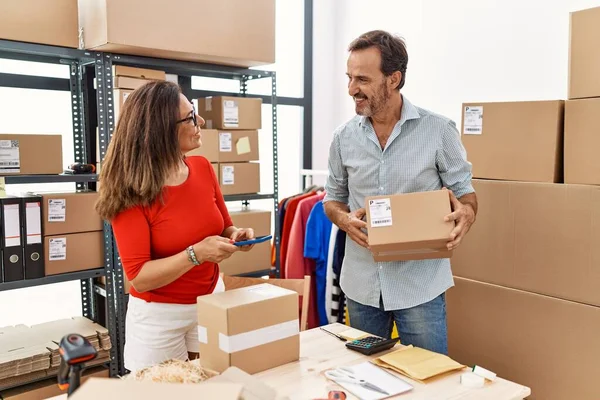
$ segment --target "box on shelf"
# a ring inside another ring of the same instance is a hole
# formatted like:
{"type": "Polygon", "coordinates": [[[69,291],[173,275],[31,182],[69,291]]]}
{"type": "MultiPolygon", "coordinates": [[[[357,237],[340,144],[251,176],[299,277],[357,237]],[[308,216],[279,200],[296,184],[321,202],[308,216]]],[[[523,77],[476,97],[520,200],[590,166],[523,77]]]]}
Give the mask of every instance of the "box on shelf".
{"type": "Polygon", "coordinates": [[[65,47],[78,48],[79,43],[78,36],[78,17],[77,0],[54,0],[50,2],[45,0],[20,0],[18,1],[0,1],[0,39],[28,42],[65,47]]]}
{"type": "Polygon", "coordinates": [[[275,0],[225,0],[205,2],[198,2],[183,0],[172,0],[167,8],[161,3],[138,0],[119,1],[115,0],[79,0],[79,23],[83,31],[84,45],[86,49],[143,56],[250,67],[275,63],[275,0]]]}
{"type": "Polygon", "coordinates": [[[557,400],[570,399],[595,399],[598,393],[597,377],[600,342],[596,339],[600,328],[600,308],[460,278],[455,278],[456,286],[447,292],[448,326],[448,351],[452,358],[466,365],[477,365],[490,370],[502,377],[530,387],[533,395],[531,399],[557,400]]]}
{"type": "Polygon", "coordinates": [[[592,99],[568,100],[565,107],[564,170],[564,183],[581,184],[591,184],[600,185],[600,158],[597,151],[600,147],[600,136],[599,132],[600,122],[600,98],[592,99]]]}
{"type": "Polygon", "coordinates": [[[102,231],[81,233],[67,234],[52,236],[45,236],[44,240],[45,264],[46,276],[79,271],[101,268],[104,266],[104,236],[102,231]]]}
{"type": "Polygon", "coordinates": [[[217,96],[197,99],[198,103],[198,113],[206,122],[205,127],[209,129],[231,130],[229,129],[250,130],[261,129],[262,125],[262,99],[250,97],[217,96]]]}
{"type": "Polygon", "coordinates": [[[130,89],[113,89],[114,108],[115,122],[115,127],[124,104],[129,95],[134,91],[130,89]]]}
{"type": "Polygon", "coordinates": [[[166,75],[165,71],[151,69],[139,68],[121,65],[113,65],[113,76],[117,76],[137,78],[151,80],[166,80],[166,75]]]}
{"type": "Polygon", "coordinates": [[[570,35],[569,58],[569,99],[573,99],[595,97],[600,97],[600,79],[597,74],[600,69],[600,7],[573,12],[570,15],[570,35]]]}
{"type": "MultiPolygon", "coordinates": [[[[257,244],[248,252],[238,252],[234,254],[229,258],[219,263],[220,270],[226,275],[233,275],[271,269],[271,246],[270,241],[257,244]]],[[[270,211],[256,210],[241,210],[237,211],[230,211],[230,215],[232,219],[234,226],[242,228],[253,228],[256,237],[263,236],[271,234],[271,220],[272,214],[270,211]]]]}
{"type": "Polygon", "coordinates": [[[589,304],[600,306],[600,246],[600,186],[536,183],[506,182],[475,180],[474,185],[479,201],[478,219],[455,252],[452,262],[453,273],[457,276],[589,304]]]}
{"type": "Polygon", "coordinates": [[[148,83],[152,80],[146,79],[129,77],[121,76],[115,76],[114,79],[114,89],[123,89],[134,90],[148,83]]]}
{"type": "Polygon", "coordinates": [[[232,365],[250,374],[256,373],[298,360],[299,356],[299,326],[298,293],[265,283],[258,285],[198,297],[198,333],[203,366],[221,373],[232,365]]]}
{"type": "Polygon", "coordinates": [[[59,174],[63,172],[62,145],[62,135],[20,134],[0,134],[0,175],[7,175],[52,174],[59,174]]]}
{"type": "Polygon", "coordinates": [[[365,198],[365,207],[367,214],[367,219],[369,243],[375,261],[381,262],[388,261],[413,260],[436,258],[450,258],[453,252],[446,249],[454,223],[444,221],[444,217],[451,213],[451,207],[449,194],[448,190],[437,190],[424,192],[369,197],[365,198]]]}
{"type": "Polygon", "coordinates": [[[473,165],[473,174],[474,178],[522,181],[547,182],[562,182],[563,130],[564,100],[555,101],[533,101],[482,103],[464,103],[462,117],[462,140],[467,152],[467,157],[473,165]]]}
{"type": "Polygon", "coordinates": [[[40,193],[43,199],[42,204],[42,209],[43,231],[45,236],[48,236],[73,233],[80,233],[103,230],[103,221],[95,210],[95,204],[98,198],[98,193],[94,191],[86,192],[48,193],[40,193]]]}
{"type": "Polygon", "coordinates": [[[259,163],[247,162],[249,163],[223,163],[219,164],[219,177],[220,187],[223,195],[250,194],[254,194],[260,192],[260,168],[259,163]]]}
{"type": "Polygon", "coordinates": [[[187,153],[188,156],[203,156],[211,162],[238,162],[259,161],[258,130],[242,130],[220,131],[212,129],[204,129],[201,131],[202,137],[202,146],[187,153]]]}

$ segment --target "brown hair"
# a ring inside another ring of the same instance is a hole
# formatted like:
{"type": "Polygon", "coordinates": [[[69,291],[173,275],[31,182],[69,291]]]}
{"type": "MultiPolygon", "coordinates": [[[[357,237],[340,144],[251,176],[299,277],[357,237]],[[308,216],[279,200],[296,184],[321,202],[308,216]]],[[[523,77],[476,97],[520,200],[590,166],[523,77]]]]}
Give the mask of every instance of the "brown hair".
{"type": "Polygon", "coordinates": [[[122,211],[137,205],[150,205],[161,193],[168,177],[177,167],[183,156],[178,143],[177,128],[181,90],[177,84],[166,81],[155,81],[144,85],[133,92],[127,99],[122,108],[118,123],[108,147],[105,159],[103,160],[99,177],[100,187],[96,210],[103,219],[110,220],[122,211]]]}
{"type": "Polygon", "coordinates": [[[399,70],[402,74],[401,80],[397,88],[399,90],[405,85],[405,78],[408,61],[408,54],[404,40],[385,31],[379,30],[374,30],[363,34],[353,41],[348,47],[348,51],[352,51],[361,50],[373,47],[379,49],[381,56],[381,71],[385,76],[389,76],[399,70]]]}

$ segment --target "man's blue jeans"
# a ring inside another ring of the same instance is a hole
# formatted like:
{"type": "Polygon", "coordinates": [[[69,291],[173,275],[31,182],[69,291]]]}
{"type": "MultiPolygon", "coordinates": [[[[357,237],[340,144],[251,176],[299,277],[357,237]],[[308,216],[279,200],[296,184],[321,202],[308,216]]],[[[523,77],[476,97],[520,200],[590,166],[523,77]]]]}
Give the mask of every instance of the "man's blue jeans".
{"type": "Polygon", "coordinates": [[[401,343],[405,345],[411,344],[416,347],[427,349],[442,354],[447,354],[447,335],[445,294],[442,294],[431,301],[408,309],[384,311],[381,298],[379,308],[369,306],[358,303],[347,298],[350,323],[352,327],[381,337],[390,338],[393,330],[393,324],[395,320],[401,343]]]}

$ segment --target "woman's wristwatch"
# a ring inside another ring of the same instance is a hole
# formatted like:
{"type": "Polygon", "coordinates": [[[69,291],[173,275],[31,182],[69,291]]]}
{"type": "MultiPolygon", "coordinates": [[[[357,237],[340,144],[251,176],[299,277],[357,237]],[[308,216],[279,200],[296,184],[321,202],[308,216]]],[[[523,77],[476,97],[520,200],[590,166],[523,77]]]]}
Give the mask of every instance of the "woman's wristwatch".
{"type": "Polygon", "coordinates": [[[201,264],[200,263],[197,257],[193,248],[193,246],[189,246],[186,250],[188,258],[188,262],[189,260],[193,265],[197,266],[201,264]]]}

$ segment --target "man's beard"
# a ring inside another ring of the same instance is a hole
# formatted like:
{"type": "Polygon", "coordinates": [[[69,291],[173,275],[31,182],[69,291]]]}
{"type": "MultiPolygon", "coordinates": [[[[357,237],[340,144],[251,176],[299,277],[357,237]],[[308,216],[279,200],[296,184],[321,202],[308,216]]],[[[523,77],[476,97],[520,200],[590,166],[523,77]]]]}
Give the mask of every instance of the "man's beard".
{"type": "Polygon", "coordinates": [[[362,93],[357,94],[353,99],[365,99],[363,103],[360,107],[356,104],[356,114],[367,117],[371,117],[376,114],[383,110],[386,104],[390,97],[391,97],[386,88],[385,83],[383,83],[375,94],[369,98],[368,98],[362,93]]]}

